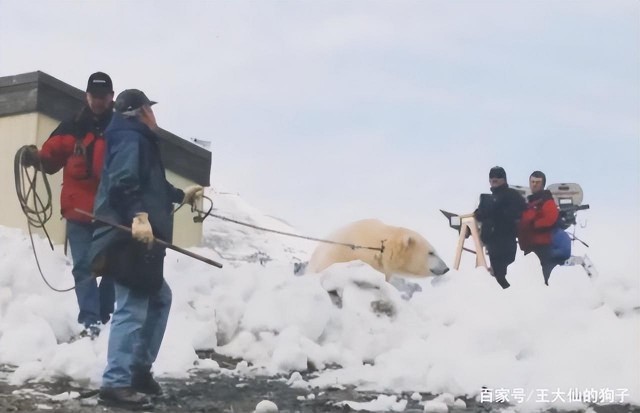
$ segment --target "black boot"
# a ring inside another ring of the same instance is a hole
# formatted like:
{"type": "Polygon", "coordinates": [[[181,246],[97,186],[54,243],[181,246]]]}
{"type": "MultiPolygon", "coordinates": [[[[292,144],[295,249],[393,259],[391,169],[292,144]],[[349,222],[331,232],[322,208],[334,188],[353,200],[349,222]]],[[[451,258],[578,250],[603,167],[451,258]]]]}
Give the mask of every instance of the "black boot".
{"type": "Polygon", "coordinates": [[[130,387],[101,387],[99,394],[99,403],[104,405],[134,410],[145,410],[152,409],[153,406],[147,397],[137,392],[130,387]]]}
{"type": "Polygon", "coordinates": [[[152,374],[148,371],[142,372],[136,372],[135,370],[132,374],[132,379],[131,383],[132,387],[135,391],[149,395],[162,395],[162,389],[158,382],[153,378],[152,374]]]}
{"type": "Polygon", "coordinates": [[[510,287],[510,283],[507,281],[505,276],[504,275],[500,275],[495,277],[499,285],[504,289],[506,289],[510,287]]]}

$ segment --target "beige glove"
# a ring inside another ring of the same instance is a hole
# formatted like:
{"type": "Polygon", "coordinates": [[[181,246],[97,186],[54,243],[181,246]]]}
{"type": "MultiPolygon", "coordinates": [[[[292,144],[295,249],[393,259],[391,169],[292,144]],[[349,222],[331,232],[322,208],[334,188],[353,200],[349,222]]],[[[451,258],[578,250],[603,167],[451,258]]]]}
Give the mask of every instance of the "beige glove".
{"type": "Polygon", "coordinates": [[[137,213],[132,222],[132,226],[131,226],[133,238],[141,242],[151,245],[154,239],[153,234],[152,228],[149,222],[148,217],[148,213],[144,212],[139,212],[141,213],[137,213]]]}
{"type": "Polygon", "coordinates": [[[198,185],[193,185],[183,189],[184,197],[182,203],[187,204],[194,206],[197,201],[203,197],[203,187],[198,185]]]}

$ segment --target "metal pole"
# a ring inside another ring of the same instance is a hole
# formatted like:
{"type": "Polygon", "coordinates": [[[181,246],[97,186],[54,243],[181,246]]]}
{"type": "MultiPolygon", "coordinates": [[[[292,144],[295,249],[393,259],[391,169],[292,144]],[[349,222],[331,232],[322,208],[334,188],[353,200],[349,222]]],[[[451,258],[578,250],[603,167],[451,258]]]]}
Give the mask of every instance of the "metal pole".
{"type": "MultiPolygon", "coordinates": [[[[221,269],[223,266],[222,264],[210,259],[197,254],[191,252],[182,248],[157,238],[154,238],[154,242],[155,242],[164,247],[178,252],[221,269]]],[[[131,233],[131,228],[115,223],[104,220],[96,217],[92,214],[88,212],[79,209],[75,209],[75,211],[82,214],[92,218],[94,221],[108,225],[128,233],[131,233]]]]}

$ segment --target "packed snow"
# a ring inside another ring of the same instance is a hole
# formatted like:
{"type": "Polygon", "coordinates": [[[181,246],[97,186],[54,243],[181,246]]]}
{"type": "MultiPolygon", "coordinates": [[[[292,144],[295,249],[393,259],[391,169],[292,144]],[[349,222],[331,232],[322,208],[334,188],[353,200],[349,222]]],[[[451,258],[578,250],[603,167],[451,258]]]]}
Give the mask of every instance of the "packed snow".
{"type": "Polygon", "coordinates": [[[278,412],[278,408],[276,404],[268,400],[264,400],[260,402],[257,405],[255,409],[255,413],[273,413],[278,412]]]}
{"type": "MultiPolygon", "coordinates": [[[[637,266],[623,271],[608,270],[598,262],[599,277],[591,280],[580,267],[556,267],[548,287],[544,285],[537,258],[520,254],[509,268],[510,289],[502,290],[488,273],[464,260],[461,269],[437,278],[396,280],[388,285],[381,274],[360,262],[333,265],[321,274],[293,275],[293,263],[307,260],[314,247],[314,242],[268,233],[209,217],[205,222],[202,246],[190,250],[225,264],[221,270],[169,250],[164,274],[173,291],[173,304],[165,338],[154,371],[157,376],[185,378],[193,368],[217,374],[250,375],[281,375],[290,386],[306,389],[348,386],[381,394],[370,403],[343,402],[356,409],[403,411],[412,392],[439,394],[437,399],[422,401],[426,411],[446,411],[451,406],[462,406],[458,396],[505,398],[521,410],[546,408],[575,409],[585,405],[569,401],[570,392],[607,394],[611,402],[640,404],[640,296],[637,266]],[[198,360],[196,349],[212,349],[221,354],[244,359],[232,370],[224,368],[212,360],[198,360]],[[320,370],[306,382],[299,373],[311,367],[320,370]],[[336,306],[327,292],[335,289],[341,297],[341,306],[336,306]],[[407,299],[407,292],[414,281],[420,288],[407,299]]],[[[0,226],[0,363],[18,366],[8,379],[12,384],[67,376],[88,386],[99,386],[106,359],[108,328],[93,342],[87,338],[67,343],[81,328],[76,324],[77,308],[74,292],[54,293],[40,279],[27,233],[0,226]]],[[[295,232],[287,223],[261,213],[234,194],[213,194],[216,214],[280,231],[295,232]]],[[[63,255],[61,245],[51,252],[45,239],[35,238],[36,250],[48,281],[59,289],[72,285],[71,260],[63,255]]],[[[439,251],[453,251],[455,247],[424,233],[439,251]]]]}

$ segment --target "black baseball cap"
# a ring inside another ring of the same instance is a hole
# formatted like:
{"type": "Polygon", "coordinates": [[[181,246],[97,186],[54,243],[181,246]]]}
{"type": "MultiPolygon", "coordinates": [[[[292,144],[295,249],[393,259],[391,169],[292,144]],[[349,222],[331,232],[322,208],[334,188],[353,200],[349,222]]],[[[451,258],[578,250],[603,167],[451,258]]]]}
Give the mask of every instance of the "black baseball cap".
{"type": "Polygon", "coordinates": [[[96,96],[103,97],[110,93],[113,93],[113,86],[111,78],[106,73],[102,72],[96,72],[91,74],[88,80],[86,92],[96,96]]]}
{"type": "Polygon", "coordinates": [[[505,169],[499,166],[494,166],[496,167],[491,168],[489,174],[489,178],[499,178],[506,179],[506,174],[505,169]]]}
{"type": "Polygon", "coordinates": [[[115,101],[114,107],[115,111],[122,113],[130,112],[140,108],[145,105],[149,105],[150,106],[156,104],[157,102],[149,100],[147,96],[141,91],[137,89],[126,89],[120,93],[117,97],[115,101]]]}

